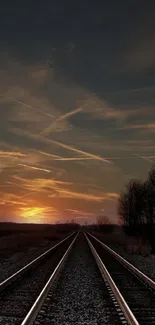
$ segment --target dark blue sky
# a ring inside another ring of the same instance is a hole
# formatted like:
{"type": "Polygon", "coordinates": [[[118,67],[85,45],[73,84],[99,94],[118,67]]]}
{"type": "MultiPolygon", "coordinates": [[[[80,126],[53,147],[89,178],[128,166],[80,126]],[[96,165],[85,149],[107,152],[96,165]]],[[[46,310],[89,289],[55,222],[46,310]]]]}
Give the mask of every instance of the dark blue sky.
{"type": "Polygon", "coordinates": [[[0,87],[1,91],[0,116],[1,200],[1,214],[3,218],[9,215],[16,220],[30,220],[31,215],[39,215],[39,221],[45,219],[52,222],[61,218],[76,218],[83,221],[88,218],[91,222],[104,208],[106,213],[114,222],[116,218],[117,197],[128,178],[137,177],[144,179],[155,158],[155,23],[155,1],[90,1],[80,1],[62,1],[48,1],[36,2],[6,1],[1,4],[0,19],[0,87]]]}

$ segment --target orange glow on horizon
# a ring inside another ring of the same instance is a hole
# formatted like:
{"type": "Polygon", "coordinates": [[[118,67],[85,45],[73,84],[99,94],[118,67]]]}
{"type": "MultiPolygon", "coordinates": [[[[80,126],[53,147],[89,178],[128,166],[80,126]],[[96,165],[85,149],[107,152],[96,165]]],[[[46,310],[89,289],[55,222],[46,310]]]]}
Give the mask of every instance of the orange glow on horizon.
{"type": "Polygon", "coordinates": [[[37,207],[33,207],[35,208],[21,208],[22,212],[20,214],[21,217],[24,217],[25,221],[27,221],[29,223],[42,223],[44,222],[46,218],[44,212],[45,212],[45,208],[37,207]]]}

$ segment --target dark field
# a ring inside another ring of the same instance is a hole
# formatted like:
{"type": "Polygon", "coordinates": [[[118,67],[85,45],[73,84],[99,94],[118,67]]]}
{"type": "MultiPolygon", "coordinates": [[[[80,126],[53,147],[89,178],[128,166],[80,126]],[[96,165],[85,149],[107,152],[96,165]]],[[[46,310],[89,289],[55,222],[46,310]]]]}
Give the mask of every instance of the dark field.
{"type": "Polygon", "coordinates": [[[73,224],[58,224],[54,225],[36,224],[28,224],[6,223],[0,223],[0,256],[7,256],[14,253],[26,251],[31,248],[38,246],[43,246],[51,243],[52,244],[62,239],[69,234],[77,229],[77,225],[73,224]]]}

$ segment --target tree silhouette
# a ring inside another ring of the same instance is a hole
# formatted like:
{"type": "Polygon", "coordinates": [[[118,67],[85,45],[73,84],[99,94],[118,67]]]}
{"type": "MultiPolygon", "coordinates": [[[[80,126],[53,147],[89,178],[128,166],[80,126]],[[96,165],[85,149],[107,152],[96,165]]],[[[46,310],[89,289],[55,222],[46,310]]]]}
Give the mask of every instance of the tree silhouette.
{"type": "Polygon", "coordinates": [[[106,216],[98,216],[97,219],[97,223],[99,226],[104,225],[109,225],[110,223],[110,221],[108,217],[106,216]]]}
{"type": "Polygon", "coordinates": [[[120,215],[124,222],[124,225],[128,227],[137,229],[138,226],[145,223],[145,213],[144,209],[145,203],[145,190],[144,185],[141,181],[132,179],[129,182],[126,186],[125,192],[122,192],[119,198],[118,205],[118,211],[120,215]]]}
{"type": "Polygon", "coordinates": [[[126,186],[125,191],[122,192],[118,200],[118,212],[120,216],[121,221],[123,221],[124,227],[127,232],[132,235],[138,235],[149,238],[153,249],[155,252],[155,246],[153,236],[154,238],[155,216],[155,166],[153,166],[149,172],[148,179],[144,182],[140,182],[142,181],[136,179],[130,180],[126,186]]]}
{"type": "Polygon", "coordinates": [[[153,167],[150,171],[148,177],[148,179],[146,183],[147,191],[147,214],[148,224],[152,225],[155,224],[155,166],[153,166],[153,167]]]}

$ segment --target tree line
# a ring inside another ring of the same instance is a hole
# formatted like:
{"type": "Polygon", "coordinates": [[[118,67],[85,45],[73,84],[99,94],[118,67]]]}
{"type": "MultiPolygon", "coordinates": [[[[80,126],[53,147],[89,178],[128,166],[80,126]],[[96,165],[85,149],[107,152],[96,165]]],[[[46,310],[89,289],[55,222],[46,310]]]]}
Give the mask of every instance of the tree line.
{"type": "Polygon", "coordinates": [[[155,241],[154,237],[155,233],[155,164],[149,171],[147,180],[143,182],[137,179],[133,179],[128,182],[124,191],[120,195],[118,202],[118,212],[123,223],[125,232],[129,235],[137,236],[141,236],[145,240],[149,240],[152,246],[152,250],[155,251],[155,241]]]}
{"type": "Polygon", "coordinates": [[[104,215],[98,216],[96,220],[96,222],[95,229],[97,225],[98,230],[100,230],[102,232],[108,233],[112,232],[114,228],[114,224],[112,224],[107,216],[104,215]]]}

